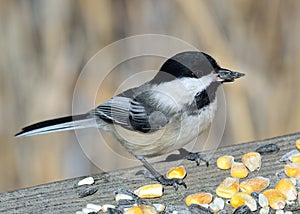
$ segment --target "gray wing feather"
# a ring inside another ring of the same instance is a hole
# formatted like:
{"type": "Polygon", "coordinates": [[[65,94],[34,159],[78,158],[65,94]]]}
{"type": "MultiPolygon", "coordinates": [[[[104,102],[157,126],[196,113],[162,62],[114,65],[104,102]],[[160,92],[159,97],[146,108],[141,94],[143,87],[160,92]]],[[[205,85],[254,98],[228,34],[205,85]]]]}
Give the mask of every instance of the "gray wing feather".
{"type": "Polygon", "coordinates": [[[168,122],[167,118],[158,122],[156,119],[155,125],[150,122],[153,121],[153,116],[152,112],[147,112],[147,111],[142,103],[134,99],[127,97],[120,96],[116,96],[111,99],[97,107],[94,111],[95,115],[108,122],[117,124],[123,127],[131,130],[135,130],[139,131],[144,132],[154,131],[165,126],[168,122]]]}

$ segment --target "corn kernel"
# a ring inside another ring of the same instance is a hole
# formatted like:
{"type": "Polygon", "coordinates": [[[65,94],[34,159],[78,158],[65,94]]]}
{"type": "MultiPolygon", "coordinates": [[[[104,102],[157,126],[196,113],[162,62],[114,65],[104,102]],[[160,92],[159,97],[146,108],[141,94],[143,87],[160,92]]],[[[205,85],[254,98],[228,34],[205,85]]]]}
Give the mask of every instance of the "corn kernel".
{"type": "Polygon", "coordinates": [[[232,166],[231,167],[231,176],[235,178],[243,178],[247,177],[248,173],[248,171],[246,167],[245,167],[243,163],[237,162],[233,162],[232,166]]]}
{"type": "Polygon", "coordinates": [[[186,175],[186,171],[184,167],[182,166],[178,166],[180,167],[174,167],[169,170],[166,175],[167,178],[170,179],[176,178],[177,179],[183,179],[186,175]]]}
{"type": "Polygon", "coordinates": [[[221,198],[217,197],[215,197],[213,201],[209,206],[211,210],[215,213],[216,213],[221,210],[223,210],[225,205],[225,201],[221,198]]]}
{"type": "Polygon", "coordinates": [[[247,154],[243,155],[242,160],[243,164],[248,168],[250,172],[253,172],[255,170],[259,170],[261,166],[261,157],[259,153],[257,152],[251,152],[249,153],[245,153],[247,154]]]}
{"type": "Polygon", "coordinates": [[[217,159],[217,164],[218,168],[223,169],[223,170],[230,169],[232,165],[233,161],[234,163],[234,158],[233,156],[229,156],[225,155],[227,156],[222,156],[217,159]]]}
{"type": "Polygon", "coordinates": [[[193,194],[186,197],[185,202],[187,206],[190,206],[192,204],[199,204],[197,205],[205,204],[209,204],[212,200],[212,194],[203,192],[195,194],[193,194]]]}
{"type": "Polygon", "coordinates": [[[290,161],[299,163],[300,161],[300,153],[295,153],[297,154],[291,154],[293,155],[289,156],[289,159],[290,161]]]}
{"type": "Polygon", "coordinates": [[[290,164],[286,164],[285,167],[285,173],[288,177],[297,178],[300,176],[300,163],[288,163],[290,164]]]}
{"type": "Polygon", "coordinates": [[[263,178],[265,177],[258,176],[244,181],[240,183],[240,187],[241,191],[246,192],[249,194],[251,194],[253,192],[259,192],[263,190],[267,187],[269,186],[270,180],[267,178],[263,178]]]}
{"type": "Polygon", "coordinates": [[[285,202],[285,196],[277,190],[275,189],[269,189],[263,192],[263,193],[266,197],[268,199],[269,205],[272,208],[276,210],[284,208],[286,203],[285,202]]]}
{"type": "Polygon", "coordinates": [[[281,157],[279,161],[282,162],[288,162],[289,161],[289,157],[294,154],[298,154],[300,152],[296,149],[295,149],[293,150],[292,150],[286,153],[281,157]]]}
{"type": "Polygon", "coordinates": [[[142,210],[143,214],[156,214],[158,213],[155,207],[150,205],[142,204],[139,206],[142,210]]]}
{"type": "Polygon", "coordinates": [[[166,206],[163,204],[153,204],[153,205],[158,212],[163,212],[165,210],[166,206]]]}
{"type": "Polygon", "coordinates": [[[296,140],[296,146],[299,151],[300,149],[300,139],[296,140]]]}
{"type": "Polygon", "coordinates": [[[265,195],[264,195],[260,193],[258,199],[258,204],[262,207],[264,208],[269,206],[269,204],[268,200],[265,195]]]}
{"type": "Polygon", "coordinates": [[[230,177],[228,177],[217,187],[216,192],[216,193],[219,197],[226,198],[230,198],[238,192],[239,188],[239,183],[238,179],[230,177]]]}
{"type": "Polygon", "coordinates": [[[134,206],[130,208],[123,213],[125,214],[143,214],[143,210],[138,206],[134,206]]]}
{"type": "Polygon", "coordinates": [[[161,197],[163,194],[163,186],[160,184],[152,184],[150,185],[146,185],[139,188],[133,192],[141,198],[154,198],[161,197]]]}
{"type": "Polygon", "coordinates": [[[286,200],[292,201],[297,199],[297,193],[296,188],[292,181],[289,179],[281,179],[277,184],[275,189],[277,190],[285,196],[286,200]]]}
{"type": "Polygon", "coordinates": [[[258,210],[257,209],[257,204],[254,198],[253,198],[248,194],[244,192],[238,192],[232,197],[230,201],[230,205],[235,208],[239,207],[243,205],[247,205],[250,209],[252,211],[258,210]]]}

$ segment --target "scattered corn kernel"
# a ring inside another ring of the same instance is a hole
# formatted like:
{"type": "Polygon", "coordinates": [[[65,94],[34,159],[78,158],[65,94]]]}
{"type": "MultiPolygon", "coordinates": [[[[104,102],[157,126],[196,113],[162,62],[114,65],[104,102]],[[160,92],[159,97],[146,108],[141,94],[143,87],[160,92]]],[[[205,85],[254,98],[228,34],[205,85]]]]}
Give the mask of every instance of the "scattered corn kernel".
{"type": "Polygon", "coordinates": [[[163,212],[165,210],[166,206],[162,204],[153,204],[153,205],[158,212],[163,212]]]}
{"type": "Polygon", "coordinates": [[[130,208],[123,213],[125,214],[143,214],[143,210],[138,206],[134,206],[130,208]]]}
{"type": "Polygon", "coordinates": [[[180,167],[174,167],[169,170],[166,175],[167,178],[170,179],[176,178],[177,179],[183,179],[186,175],[186,171],[184,167],[182,166],[178,166],[180,167]]]}
{"type": "Polygon", "coordinates": [[[261,166],[261,157],[259,153],[257,152],[251,152],[244,154],[242,158],[242,161],[244,165],[248,168],[250,172],[253,172],[255,170],[259,170],[261,166]]]}
{"type": "Polygon", "coordinates": [[[285,202],[285,196],[277,190],[275,189],[269,189],[263,192],[263,193],[266,197],[268,199],[269,205],[272,208],[276,210],[284,208],[286,203],[285,202]]]}
{"type": "Polygon", "coordinates": [[[277,184],[275,189],[277,190],[285,196],[286,200],[292,201],[297,199],[297,193],[296,188],[292,181],[289,179],[281,179],[277,184]]]}
{"type": "Polygon", "coordinates": [[[197,205],[207,204],[211,203],[212,199],[212,194],[204,192],[200,192],[202,193],[193,194],[186,197],[185,202],[187,206],[190,206],[192,204],[199,204],[197,205]]]}
{"type": "Polygon", "coordinates": [[[236,208],[243,205],[247,205],[250,209],[252,211],[258,210],[257,209],[257,204],[255,200],[248,194],[244,192],[238,192],[232,197],[230,201],[230,205],[235,208],[236,208]]]}
{"type": "Polygon", "coordinates": [[[142,210],[143,214],[156,214],[158,213],[155,207],[150,205],[144,204],[142,204],[139,206],[142,210]]]}
{"type": "Polygon", "coordinates": [[[300,139],[296,140],[296,146],[299,151],[300,149],[300,139]]]}
{"type": "Polygon", "coordinates": [[[217,187],[216,192],[216,193],[219,197],[226,198],[230,198],[238,192],[239,188],[239,182],[237,178],[228,177],[217,187]]]}
{"type": "Polygon", "coordinates": [[[260,193],[258,197],[258,204],[262,207],[264,208],[269,206],[269,204],[268,200],[265,195],[260,193]]]}
{"type": "Polygon", "coordinates": [[[266,206],[268,207],[262,207],[259,212],[259,214],[269,214],[270,208],[271,207],[266,206]]]}
{"type": "Polygon", "coordinates": [[[154,198],[161,197],[163,194],[163,186],[160,184],[152,184],[150,185],[146,185],[139,188],[133,192],[141,198],[154,198]]]}
{"type": "Polygon", "coordinates": [[[115,195],[115,199],[118,203],[119,200],[131,200],[134,198],[131,196],[126,194],[120,193],[119,193],[115,195]]]}
{"type": "Polygon", "coordinates": [[[79,181],[77,185],[80,186],[85,185],[89,185],[94,183],[94,181],[93,177],[87,177],[79,181]]]}
{"type": "Polygon", "coordinates": [[[244,164],[239,162],[233,162],[231,168],[231,176],[235,178],[243,178],[247,177],[248,173],[248,171],[244,164]]]}
{"type": "Polygon", "coordinates": [[[285,165],[285,170],[284,168],[285,173],[288,177],[297,178],[300,176],[300,163],[289,163],[285,165]]]}
{"type": "Polygon", "coordinates": [[[293,162],[298,162],[299,164],[300,160],[300,153],[295,153],[297,154],[291,154],[293,155],[289,156],[289,160],[293,162]]]}
{"type": "Polygon", "coordinates": [[[234,163],[234,158],[233,156],[229,156],[225,155],[227,156],[222,156],[217,159],[217,164],[218,168],[223,169],[223,170],[230,169],[232,165],[233,161],[234,163]]]}
{"type": "Polygon", "coordinates": [[[215,197],[213,201],[209,206],[211,210],[215,213],[216,213],[221,210],[223,210],[225,205],[225,201],[221,198],[217,197],[215,197]]]}
{"type": "Polygon", "coordinates": [[[269,186],[270,180],[267,178],[263,178],[265,177],[258,176],[244,181],[240,183],[240,187],[241,191],[246,192],[249,194],[251,194],[253,192],[259,192],[263,190],[267,187],[269,186]]]}
{"type": "Polygon", "coordinates": [[[291,151],[290,151],[283,155],[280,159],[281,162],[285,162],[289,161],[289,158],[291,155],[299,153],[300,152],[296,149],[295,149],[291,151]]]}

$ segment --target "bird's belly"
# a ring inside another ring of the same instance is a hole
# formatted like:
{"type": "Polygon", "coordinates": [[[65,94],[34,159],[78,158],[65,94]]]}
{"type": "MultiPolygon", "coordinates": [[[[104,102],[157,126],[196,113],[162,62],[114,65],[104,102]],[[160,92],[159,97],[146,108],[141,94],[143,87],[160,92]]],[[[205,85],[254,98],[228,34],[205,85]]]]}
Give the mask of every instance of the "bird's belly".
{"type": "Polygon", "coordinates": [[[180,119],[174,120],[164,127],[163,129],[148,133],[144,133],[136,132],[124,128],[116,125],[114,132],[118,139],[127,150],[131,153],[136,156],[152,157],[161,155],[177,150],[181,148],[193,140],[208,128],[214,117],[216,106],[215,102],[207,108],[197,114],[191,115],[181,115],[180,119]]]}

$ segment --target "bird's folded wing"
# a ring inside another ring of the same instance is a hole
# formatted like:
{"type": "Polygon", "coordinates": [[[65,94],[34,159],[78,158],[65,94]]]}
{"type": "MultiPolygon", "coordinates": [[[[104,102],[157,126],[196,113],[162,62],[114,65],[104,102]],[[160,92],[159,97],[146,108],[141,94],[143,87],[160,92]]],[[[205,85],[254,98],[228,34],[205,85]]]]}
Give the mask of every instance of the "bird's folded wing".
{"type": "Polygon", "coordinates": [[[104,120],[110,123],[118,124],[125,128],[138,131],[145,132],[149,132],[157,130],[157,126],[158,127],[162,127],[166,125],[167,121],[162,121],[162,123],[158,126],[155,123],[155,127],[151,126],[149,118],[152,112],[147,112],[143,104],[134,99],[126,97],[120,96],[116,96],[104,103],[99,106],[94,110],[94,114],[104,120]]]}

